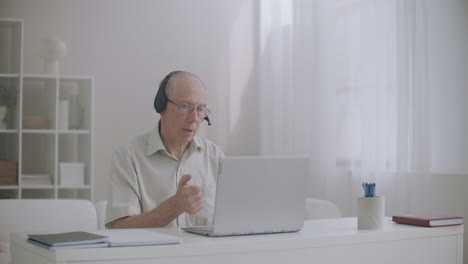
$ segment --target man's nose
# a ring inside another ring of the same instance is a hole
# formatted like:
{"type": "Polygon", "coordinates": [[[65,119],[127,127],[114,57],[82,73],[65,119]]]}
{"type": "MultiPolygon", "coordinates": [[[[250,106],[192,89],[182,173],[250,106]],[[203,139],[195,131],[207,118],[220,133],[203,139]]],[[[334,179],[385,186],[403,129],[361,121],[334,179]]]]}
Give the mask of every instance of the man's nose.
{"type": "Polygon", "coordinates": [[[197,112],[196,108],[194,109],[190,112],[188,114],[188,118],[189,116],[190,120],[196,120],[200,119],[200,117],[197,112]]]}

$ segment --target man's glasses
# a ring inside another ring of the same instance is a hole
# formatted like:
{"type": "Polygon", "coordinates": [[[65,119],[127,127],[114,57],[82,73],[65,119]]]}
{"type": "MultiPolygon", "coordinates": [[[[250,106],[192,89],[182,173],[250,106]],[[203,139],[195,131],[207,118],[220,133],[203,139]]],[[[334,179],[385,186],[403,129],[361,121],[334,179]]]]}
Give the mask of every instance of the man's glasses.
{"type": "Polygon", "coordinates": [[[185,114],[191,114],[195,109],[197,114],[200,118],[204,118],[208,116],[211,112],[212,111],[204,106],[198,106],[187,104],[177,104],[172,101],[168,99],[169,102],[177,106],[178,106],[180,112],[184,113],[185,114]]]}

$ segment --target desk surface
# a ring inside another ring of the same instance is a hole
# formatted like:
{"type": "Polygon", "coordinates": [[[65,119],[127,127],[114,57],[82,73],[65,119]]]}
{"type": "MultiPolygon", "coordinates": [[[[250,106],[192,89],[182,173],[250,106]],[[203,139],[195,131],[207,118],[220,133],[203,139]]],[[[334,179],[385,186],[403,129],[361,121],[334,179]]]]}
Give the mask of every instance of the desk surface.
{"type": "MultiPolygon", "coordinates": [[[[187,233],[178,229],[166,229],[162,228],[154,229],[159,232],[177,236],[181,238],[181,244],[175,245],[128,247],[70,249],[48,250],[33,245],[27,242],[25,234],[14,233],[11,238],[13,263],[20,263],[15,261],[15,257],[21,250],[28,251],[36,256],[41,256],[52,263],[57,262],[121,260],[136,258],[141,259],[181,258],[185,257],[230,255],[278,251],[292,251],[304,249],[311,250],[317,248],[332,247],[351,248],[368,244],[377,244],[395,246],[390,244],[400,241],[428,241],[432,239],[444,239],[448,237],[455,238],[448,242],[444,240],[443,245],[447,245],[445,250],[451,255],[455,252],[455,261],[450,263],[462,263],[463,235],[464,229],[463,225],[446,227],[430,228],[398,224],[394,223],[388,217],[383,230],[376,231],[370,230],[358,230],[356,218],[339,218],[337,219],[315,220],[305,221],[303,231],[293,233],[273,234],[230,237],[219,237],[213,238],[187,233]]],[[[434,243],[436,249],[440,246],[434,243]]]]}

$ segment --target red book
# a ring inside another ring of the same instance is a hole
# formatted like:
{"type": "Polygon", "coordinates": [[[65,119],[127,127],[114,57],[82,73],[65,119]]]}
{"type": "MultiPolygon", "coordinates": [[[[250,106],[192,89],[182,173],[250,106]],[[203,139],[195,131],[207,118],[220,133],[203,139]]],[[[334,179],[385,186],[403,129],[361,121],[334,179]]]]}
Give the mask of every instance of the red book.
{"type": "Polygon", "coordinates": [[[435,227],[446,226],[459,225],[463,224],[463,217],[454,216],[446,217],[428,217],[408,215],[403,215],[401,216],[393,216],[392,219],[396,223],[413,225],[429,227],[435,227]]]}

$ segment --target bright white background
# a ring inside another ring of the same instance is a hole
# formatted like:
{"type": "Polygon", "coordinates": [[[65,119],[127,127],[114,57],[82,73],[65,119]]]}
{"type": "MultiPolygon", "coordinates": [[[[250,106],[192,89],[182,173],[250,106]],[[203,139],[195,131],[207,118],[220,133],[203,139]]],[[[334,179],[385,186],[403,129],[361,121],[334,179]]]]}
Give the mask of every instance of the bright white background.
{"type": "Polygon", "coordinates": [[[111,154],[114,148],[151,129],[159,118],[153,108],[153,100],[160,81],[168,72],[177,69],[191,71],[200,76],[208,86],[210,107],[213,113],[211,119],[213,124],[210,128],[205,124],[201,133],[217,143],[228,153],[243,155],[248,154],[253,155],[257,154],[256,110],[240,114],[240,102],[255,109],[255,79],[252,75],[254,60],[254,1],[213,1],[209,0],[191,1],[154,1],[150,0],[126,1],[60,1],[52,0],[30,1],[7,1],[1,0],[0,17],[24,19],[24,73],[41,73],[43,66],[40,52],[42,39],[50,35],[59,36],[67,43],[68,53],[61,65],[61,73],[72,75],[90,75],[95,77],[94,110],[95,191],[94,196],[96,200],[106,199],[108,172],[111,154]],[[227,95],[237,99],[227,101],[227,95]],[[242,93],[247,98],[240,98],[242,93]]]}
{"type": "Polygon", "coordinates": [[[109,163],[113,148],[152,128],[157,119],[152,103],[159,81],[170,71],[177,69],[192,71],[204,80],[209,90],[209,104],[213,111],[211,128],[205,125],[200,133],[215,142],[229,155],[306,155],[311,157],[312,171],[308,187],[309,195],[335,202],[346,217],[355,215],[355,197],[361,195],[360,181],[367,180],[377,181],[379,194],[386,197],[387,215],[410,212],[453,214],[468,217],[468,118],[468,1],[464,0],[314,0],[278,1],[176,0],[93,0],[70,1],[48,0],[0,0],[0,18],[24,18],[24,73],[41,73],[40,43],[48,35],[60,36],[66,43],[69,51],[61,65],[62,74],[95,76],[94,147],[95,200],[106,199],[109,163]]]}

